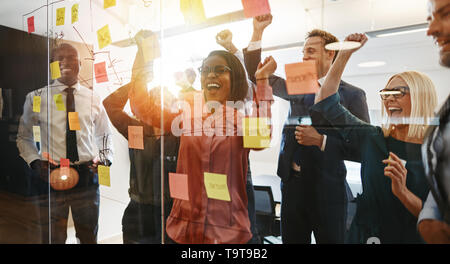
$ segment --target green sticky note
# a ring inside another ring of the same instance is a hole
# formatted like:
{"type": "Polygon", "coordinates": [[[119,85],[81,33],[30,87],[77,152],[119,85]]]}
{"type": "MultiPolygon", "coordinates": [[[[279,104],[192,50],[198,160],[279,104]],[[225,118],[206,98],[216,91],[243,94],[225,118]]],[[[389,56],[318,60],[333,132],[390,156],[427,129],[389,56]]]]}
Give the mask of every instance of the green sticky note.
{"type": "Polygon", "coordinates": [[[210,173],[206,172],[204,174],[204,183],[206,190],[208,198],[226,201],[231,201],[228,187],[227,182],[227,175],[223,174],[210,173]]]}
{"type": "Polygon", "coordinates": [[[56,26],[64,25],[65,21],[65,7],[61,7],[63,8],[58,8],[56,11],[56,26]]]}
{"type": "Polygon", "coordinates": [[[54,98],[54,101],[56,105],[57,110],[60,111],[66,111],[65,105],[62,97],[62,94],[55,94],[53,98],[54,98]]]}
{"type": "Polygon", "coordinates": [[[51,77],[53,79],[51,80],[58,79],[62,76],[61,75],[59,61],[55,61],[51,63],[50,64],[51,77]]]}
{"type": "Polygon", "coordinates": [[[106,186],[111,187],[110,178],[110,167],[101,165],[98,165],[98,174],[99,184],[102,185],[106,186]]]}
{"type": "Polygon", "coordinates": [[[37,112],[38,113],[40,112],[41,98],[40,96],[34,96],[33,99],[33,112],[37,112]]]}
{"type": "Polygon", "coordinates": [[[268,118],[248,117],[242,119],[243,139],[244,148],[266,148],[270,147],[270,139],[271,141],[270,132],[270,127],[268,124],[268,118]]]}

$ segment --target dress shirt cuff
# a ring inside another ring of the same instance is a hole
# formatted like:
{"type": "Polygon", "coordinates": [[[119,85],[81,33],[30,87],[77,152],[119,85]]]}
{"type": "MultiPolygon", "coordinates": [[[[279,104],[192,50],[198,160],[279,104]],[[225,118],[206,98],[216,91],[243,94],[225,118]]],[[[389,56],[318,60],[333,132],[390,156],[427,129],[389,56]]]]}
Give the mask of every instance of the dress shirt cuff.
{"type": "Polygon", "coordinates": [[[248,46],[247,51],[251,51],[261,49],[261,41],[253,41],[255,42],[250,42],[248,46]]]}
{"type": "Polygon", "coordinates": [[[327,138],[327,135],[324,134],[323,137],[323,139],[322,143],[321,148],[320,148],[322,152],[325,150],[327,138]]]}
{"type": "Polygon", "coordinates": [[[428,219],[432,219],[442,221],[442,218],[439,210],[437,204],[434,199],[431,192],[430,192],[419,215],[418,220],[418,224],[423,220],[428,219]]]}
{"type": "Polygon", "coordinates": [[[39,154],[34,153],[31,153],[27,154],[22,154],[20,155],[31,168],[31,164],[34,160],[38,159],[40,160],[41,158],[39,154]]]}

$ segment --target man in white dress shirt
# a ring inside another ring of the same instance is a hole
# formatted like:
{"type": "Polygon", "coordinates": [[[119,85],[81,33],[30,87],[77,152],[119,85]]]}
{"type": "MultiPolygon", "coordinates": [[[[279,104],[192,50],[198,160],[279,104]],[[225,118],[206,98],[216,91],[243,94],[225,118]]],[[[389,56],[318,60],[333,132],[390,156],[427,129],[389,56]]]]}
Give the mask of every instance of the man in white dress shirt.
{"type": "Polygon", "coordinates": [[[70,206],[74,222],[77,237],[81,243],[97,243],[99,208],[99,188],[97,170],[98,164],[111,166],[112,156],[112,141],[109,121],[98,94],[78,83],[78,75],[80,68],[80,62],[77,50],[70,44],[64,43],[53,49],[51,56],[51,62],[58,61],[61,76],[50,85],[32,92],[27,95],[22,116],[20,120],[17,144],[21,156],[29,165],[35,175],[48,182],[49,176],[48,172],[59,167],[61,158],[70,160],[70,167],[74,168],[79,173],[79,181],[74,187],[66,190],[56,190],[52,188],[50,195],[42,200],[41,209],[51,211],[51,219],[50,223],[51,231],[49,236],[49,223],[42,223],[43,232],[42,243],[65,243],[67,236],[67,223],[70,206]],[[77,112],[80,130],[70,130],[69,125],[68,112],[77,112]],[[33,128],[40,130],[40,135],[39,149],[36,144],[39,139],[34,137],[33,128]],[[49,156],[54,162],[49,163],[49,156]],[[33,99],[40,96],[40,100],[33,99]],[[50,198],[50,209],[48,202],[50,198]]]}

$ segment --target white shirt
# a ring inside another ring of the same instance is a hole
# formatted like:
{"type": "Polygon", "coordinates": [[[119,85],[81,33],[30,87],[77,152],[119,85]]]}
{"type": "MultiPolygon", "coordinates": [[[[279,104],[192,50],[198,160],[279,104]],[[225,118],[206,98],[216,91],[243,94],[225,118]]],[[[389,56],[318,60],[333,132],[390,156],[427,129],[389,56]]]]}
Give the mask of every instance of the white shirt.
{"type": "MultiPolygon", "coordinates": [[[[43,152],[48,152],[50,156],[55,162],[59,163],[60,158],[66,158],[66,111],[57,110],[56,104],[54,100],[54,95],[61,93],[65,108],[67,94],[64,90],[68,87],[56,80],[49,88],[45,87],[29,93],[26,98],[24,106],[24,111],[20,120],[17,138],[17,145],[21,156],[28,164],[37,159],[48,160],[42,156],[43,152]],[[40,145],[41,153],[39,153],[33,136],[33,126],[39,126],[41,134],[41,141],[40,145]],[[33,112],[33,96],[41,96],[40,112],[33,112]]],[[[99,150],[105,150],[105,158],[112,161],[112,136],[108,117],[99,96],[93,91],[77,83],[73,87],[74,89],[75,111],[78,112],[78,116],[81,130],[76,130],[77,146],[79,160],[76,164],[89,161],[99,156],[99,150]],[[103,143],[107,139],[106,144],[103,143]]]]}

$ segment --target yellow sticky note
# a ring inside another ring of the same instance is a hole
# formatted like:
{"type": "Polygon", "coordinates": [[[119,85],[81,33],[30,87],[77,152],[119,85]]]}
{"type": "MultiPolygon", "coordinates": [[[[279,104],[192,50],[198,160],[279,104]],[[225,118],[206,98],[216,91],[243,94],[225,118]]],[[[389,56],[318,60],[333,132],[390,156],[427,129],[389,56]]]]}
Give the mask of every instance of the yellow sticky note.
{"type": "Polygon", "coordinates": [[[56,11],[56,26],[64,25],[65,21],[65,7],[61,7],[63,8],[58,8],[56,11]]]}
{"type": "Polygon", "coordinates": [[[102,185],[110,187],[111,186],[110,179],[110,167],[101,165],[98,165],[98,174],[99,184],[102,185]]]}
{"type": "Polygon", "coordinates": [[[51,77],[53,79],[51,80],[58,79],[62,76],[61,75],[59,63],[59,61],[55,61],[51,63],[50,64],[51,77]]]}
{"type": "Polygon", "coordinates": [[[33,137],[35,142],[41,142],[40,126],[33,126],[33,137]]]}
{"type": "Polygon", "coordinates": [[[41,98],[40,96],[34,96],[33,99],[33,112],[37,112],[38,113],[40,112],[41,98]]]}
{"type": "Polygon", "coordinates": [[[71,22],[72,24],[78,21],[78,16],[79,4],[74,4],[71,9],[71,22]]]}
{"type": "Polygon", "coordinates": [[[208,198],[226,201],[231,201],[228,187],[227,182],[227,175],[223,174],[210,173],[206,172],[204,174],[204,183],[206,190],[208,198]]]}
{"type": "Polygon", "coordinates": [[[109,27],[110,26],[106,25],[97,31],[97,35],[99,47],[99,49],[101,49],[107,46],[112,43],[110,34],[109,27]]]}
{"type": "Polygon", "coordinates": [[[69,125],[69,129],[72,130],[81,130],[80,125],[79,119],[78,117],[78,113],[76,112],[69,112],[68,115],[69,125]]]}
{"type": "Polygon", "coordinates": [[[116,0],[104,0],[104,9],[111,7],[116,5],[116,0]]]}
{"type": "Polygon", "coordinates": [[[266,148],[270,147],[270,127],[268,123],[268,118],[247,117],[242,119],[243,139],[244,148],[266,148]]]}
{"type": "Polygon", "coordinates": [[[156,58],[160,57],[160,49],[157,37],[156,35],[153,35],[144,39],[143,38],[142,45],[144,60],[144,62],[147,62],[156,58]]]}
{"type": "Polygon", "coordinates": [[[193,25],[194,24],[198,24],[204,22],[206,19],[204,8],[202,0],[180,0],[180,10],[182,11],[185,21],[185,23],[193,25]]]}
{"type": "Polygon", "coordinates": [[[55,94],[53,98],[56,105],[56,107],[58,111],[66,111],[65,105],[62,98],[62,94],[55,94]]]}

